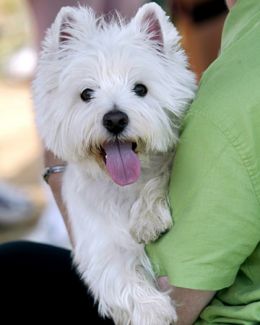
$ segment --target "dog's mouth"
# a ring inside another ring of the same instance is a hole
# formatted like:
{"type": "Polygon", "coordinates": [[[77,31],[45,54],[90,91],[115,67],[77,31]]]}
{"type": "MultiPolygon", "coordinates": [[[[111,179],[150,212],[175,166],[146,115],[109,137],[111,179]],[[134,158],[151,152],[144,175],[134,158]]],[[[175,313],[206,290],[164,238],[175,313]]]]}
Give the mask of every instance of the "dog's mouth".
{"type": "Polygon", "coordinates": [[[136,150],[138,145],[134,142],[122,142],[117,139],[114,141],[104,143],[101,149],[101,153],[108,173],[113,181],[117,184],[121,186],[125,186],[136,182],[139,178],[141,170],[141,164],[136,150]]]}

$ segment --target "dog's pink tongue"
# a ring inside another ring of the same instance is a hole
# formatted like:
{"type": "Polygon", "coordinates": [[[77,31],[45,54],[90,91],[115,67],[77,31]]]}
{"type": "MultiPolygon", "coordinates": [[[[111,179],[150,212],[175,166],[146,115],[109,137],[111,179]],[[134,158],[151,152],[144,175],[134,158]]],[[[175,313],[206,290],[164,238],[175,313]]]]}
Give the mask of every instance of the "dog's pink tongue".
{"type": "Polygon", "coordinates": [[[104,145],[104,149],[106,153],[106,167],[109,174],[113,181],[118,185],[123,186],[131,184],[137,181],[140,175],[140,171],[141,169],[140,165],[140,161],[138,157],[132,149],[132,143],[122,143],[118,142],[111,142],[104,145]]]}

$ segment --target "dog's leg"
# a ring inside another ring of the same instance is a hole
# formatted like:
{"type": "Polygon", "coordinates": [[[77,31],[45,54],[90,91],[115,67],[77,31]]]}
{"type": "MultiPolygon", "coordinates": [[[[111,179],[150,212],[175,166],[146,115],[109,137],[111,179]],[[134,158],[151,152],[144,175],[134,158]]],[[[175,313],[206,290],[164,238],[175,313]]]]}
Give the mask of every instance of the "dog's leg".
{"type": "Polygon", "coordinates": [[[169,168],[165,168],[159,175],[149,180],[142,190],[138,199],[132,207],[130,214],[130,232],[135,240],[140,243],[147,243],[155,240],[164,232],[173,226],[168,201],[169,168]]]}
{"type": "Polygon", "coordinates": [[[146,269],[151,268],[149,261],[144,252],[143,245],[134,244],[135,248],[131,251],[125,248],[118,249],[114,246],[107,247],[92,257],[88,264],[86,273],[86,264],[76,256],[77,263],[83,279],[88,286],[98,304],[100,314],[108,317],[112,317],[116,325],[169,325],[176,320],[176,316],[175,309],[168,294],[160,292],[155,286],[151,274],[150,279],[146,275],[152,272],[146,269]]]}
{"type": "Polygon", "coordinates": [[[132,281],[128,282],[126,287],[129,294],[129,298],[132,299],[132,303],[133,307],[131,313],[131,325],[169,325],[174,323],[177,319],[176,311],[173,304],[168,292],[163,292],[159,291],[156,287],[155,282],[153,278],[148,279],[148,274],[152,274],[150,263],[146,255],[143,255],[143,261],[147,258],[147,262],[143,263],[146,265],[135,265],[134,279],[132,277],[132,281]],[[149,267],[147,271],[147,264],[149,267]]]}

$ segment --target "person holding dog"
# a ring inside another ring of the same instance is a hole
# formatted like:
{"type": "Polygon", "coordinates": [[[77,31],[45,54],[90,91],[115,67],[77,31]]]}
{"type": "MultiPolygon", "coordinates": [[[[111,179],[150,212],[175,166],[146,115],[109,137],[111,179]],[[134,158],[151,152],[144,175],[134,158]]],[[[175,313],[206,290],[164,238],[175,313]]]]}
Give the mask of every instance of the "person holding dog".
{"type": "MultiPolygon", "coordinates": [[[[260,3],[253,0],[227,0],[230,10],[225,25],[220,56],[203,75],[197,96],[184,122],[179,145],[176,154],[170,187],[170,199],[173,210],[174,227],[156,242],[147,246],[147,250],[159,278],[160,285],[165,288],[173,288],[172,297],[178,307],[178,325],[198,324],[258,324],[260,320],[260,302],[259,277],[260,255],[259,234],[260,224],[259,211],[260,189],[259,162],[260,152],[259,140],[260,110],[260,95],[258,87],[260,72],[260,48],[258,40],[260,31],[260,3]]],[[[66,220],[66,208],[61,200],[60,189],[61,173],[51,173],[48,178],[49,183],[66,220]]],[[[62,165],[62,162],[55,158],[50,152],[46,152],[46,166],[62,165]]],[[[0,258],[4,264],[7,260],[0,249],[0,258]]],[[[7,255],[10,261],[12,252],[7,255]]]]}
{"type": "Polygon", "coordinates": [[[259,287],[260,249],[259,240],[260,220],[259,216],[260,184],[260,148],[259,144],[260,132],[260,94],[259,90],[260,70],[260,48],[258,40],[260,32],[260,3],[253,0],[231,0],[226,2],[231,9],[224,26],[220,55],[203,75],[197,95],[185,119],[179,145],[175,157],[170,188],[170,200],[172,204],[174,224],[173,228],[159,240],[147,248],[155,267],[159,266],[159,274],[168,276],[169,283],[175,287],[171,296],[179,303],[179,324],[260,324],[260,292],[259,287]]]}
{"type": "MultiPolygon", "coordinates": [[[[260,5],[253,0],[228,0],[227,4],[231,10],[227,18],[223,34],[221,52],[219,57],[204,74],[200,86],[197,96],[185,120],[174,164],[170,189],[170,198],[173,208],[173,218],[175,222],[174,228],[155,243],[148,246],[147,250],[155,267],[159,266],[159,275],[168,275],[168,281],[164,278],[158,279],[162,286],[166,287],[170,284],[173,288],[172,296],[179,306],[179,324],[211,324],[215,323],[230,324],[255,324],[260,322],[260,293],[258,289],[259,279],[259,231],[260,227],[259,210],[259,164],[260,149],[257,143],[260,118],[260,98],[258,87],[260,70],[258,37],[259,33],[260,5]]],[[[51,175],[50,182],[56,196],[59,195],[59,175],[51,175]]],[[[47,164],[50,157],[47,153],[47,164]]]]}

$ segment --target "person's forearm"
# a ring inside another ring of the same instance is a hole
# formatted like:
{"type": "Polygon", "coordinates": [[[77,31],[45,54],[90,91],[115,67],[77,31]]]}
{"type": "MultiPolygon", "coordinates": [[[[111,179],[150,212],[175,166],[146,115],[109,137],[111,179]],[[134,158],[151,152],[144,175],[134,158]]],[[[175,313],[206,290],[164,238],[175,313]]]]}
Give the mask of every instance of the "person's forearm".
{"type": "MultiPolygon", "coordinates": [[[[73,241],[72,234],[69,222],[67,210],[62,198],[61,189],[62,178],[63,174],[61,173],[54,173],[56,174],[51,174],[48,179],[48,183],[52,192],[59,209],[62,215],[65,224],[72,244],[73,244],[73,241]]],[[[63,165],[66,163],[65,162],[58,158],[54,156],[54,155],[51,151],[45,150],[44,153],[44,163],[45,167],[49,167],[59,165],[63,165]]]]}
{"type": "Polygon", "coordinates": [[[173,300],[177,310],[178,321],[177,321],[176,325],[192,325],[198,318],[203,309],[207,306],[214,296],[216,292],[212,291],[197,290],[191,289],[181,288],[169,285],[167,277],[160,277],[158,280],[158,284],[163,291],[167,290],[171,290],[171,297],[173,300]]]}
{"type": "Polygon", "coordinates": [[[176,325],[191,325],[195,323],[203,309],[205,308],[214,296],[215,292],[189,289],[182,288],[176,287],[172,287],[172,292],[171,297],[176,303],[177,312],[178,320],[176,325]]]}

